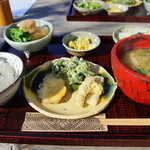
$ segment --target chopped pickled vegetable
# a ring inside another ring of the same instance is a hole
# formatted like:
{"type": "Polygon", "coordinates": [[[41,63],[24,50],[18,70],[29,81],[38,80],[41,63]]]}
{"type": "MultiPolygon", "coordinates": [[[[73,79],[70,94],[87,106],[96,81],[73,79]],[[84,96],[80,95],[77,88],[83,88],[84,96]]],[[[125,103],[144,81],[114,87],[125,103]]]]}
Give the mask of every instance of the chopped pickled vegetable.
{"type": "Polygon", "coordinates": [[[93,48],[93,45],[91,39],[88,37],[79,37],[74,40],[69,41],[68,46],[71,48],[78,50],[87,50],[93,48]]]}

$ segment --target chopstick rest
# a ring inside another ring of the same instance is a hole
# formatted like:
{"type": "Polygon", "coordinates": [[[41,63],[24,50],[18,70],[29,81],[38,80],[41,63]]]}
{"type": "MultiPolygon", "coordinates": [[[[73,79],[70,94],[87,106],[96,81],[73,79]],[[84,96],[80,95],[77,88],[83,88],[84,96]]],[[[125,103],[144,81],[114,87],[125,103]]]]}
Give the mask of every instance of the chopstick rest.
{"type": "Polygon", "coordinates": [[[25,118],[24,122],[22,126],[22,131],[45,132],[101,132],[108,131],[108,127],[102,124],[101,124],[99,119],[105,118],[105,114],[102,114],[98,115],[98,118],[91,117],[87,118],[79,119],[66,119],[52,118],[37,112],[27,112],[25,116],[25,118]]]}

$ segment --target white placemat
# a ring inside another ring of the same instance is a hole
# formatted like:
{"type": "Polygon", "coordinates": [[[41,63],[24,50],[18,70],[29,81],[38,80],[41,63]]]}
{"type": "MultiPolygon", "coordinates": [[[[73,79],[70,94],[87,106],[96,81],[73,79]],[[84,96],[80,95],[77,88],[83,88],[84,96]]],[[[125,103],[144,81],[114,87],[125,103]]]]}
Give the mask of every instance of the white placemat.
{"type": "Polygon", "coordinates": [[[24,15],[32,6],[36,1],[37,0],[9,0],[12,13],[13,17],[19,17],[24,15]]]}

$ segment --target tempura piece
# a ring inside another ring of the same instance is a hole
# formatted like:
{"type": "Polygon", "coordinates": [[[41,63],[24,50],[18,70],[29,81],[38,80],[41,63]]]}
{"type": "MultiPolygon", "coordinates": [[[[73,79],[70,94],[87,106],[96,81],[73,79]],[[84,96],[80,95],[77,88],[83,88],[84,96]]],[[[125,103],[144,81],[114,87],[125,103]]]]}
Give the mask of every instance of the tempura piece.
{"type": "Polygon", "coordinates": [[[90,105],[97,105],[98,102],[100,97],[104,90],[103,88],[103,84],[104,78],[99,76],[89,76],[91,77],[86,77],[85,79],[80,86],[78,90],[73,93],[71,99],[73,99],[76,106],[83,107],[84,107],[85,102],[86,103],[90,105]]]}
{"type": "Polygon", "coordinates": [[[75,106],[76,105],[80,107],[83,107],[85,102],[85,99],[87,95],[90,91],[91,90],[91,86],[90,86],[94,81],[94,79],[91,75],[90,77],[86,77],[85,79],[79,87],[79,89],[73,93],[71,99],[74,99],[75,106]]]}
{"type": "Polygon", "coordinates": [[[102,94],[104,90],[103,87],[104,78],[99,76],[95,76],[95,79],[92,85],[91,84],[91,89],[86,98],[86,102],[90,105],[97,105],[98,102],[101,94],[102,94]]]}

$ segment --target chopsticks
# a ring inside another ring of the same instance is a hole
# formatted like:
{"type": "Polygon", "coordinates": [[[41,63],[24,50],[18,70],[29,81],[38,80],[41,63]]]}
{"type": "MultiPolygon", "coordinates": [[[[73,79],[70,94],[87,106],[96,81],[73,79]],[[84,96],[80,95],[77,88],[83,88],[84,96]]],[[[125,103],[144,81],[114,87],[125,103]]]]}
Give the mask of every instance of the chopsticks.
{"type": "Polygon", "coordinates": [[[117,125],[132,126],[150,126],[150,118],[125,118],[113,119],[115,118],[112,119],[98,118],[99,119],[101,124],[106,125],[117,125]]]}
{"type": "Polygon", "coordinates": [[[100,119],[100,122],[104,125],[128,125],[133,126],[131,125],[142,126],[149,126],[150,124],[150,119],[139,118],[137,119],[133,118],[131,119],[100,119]]]}

